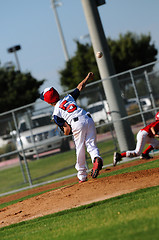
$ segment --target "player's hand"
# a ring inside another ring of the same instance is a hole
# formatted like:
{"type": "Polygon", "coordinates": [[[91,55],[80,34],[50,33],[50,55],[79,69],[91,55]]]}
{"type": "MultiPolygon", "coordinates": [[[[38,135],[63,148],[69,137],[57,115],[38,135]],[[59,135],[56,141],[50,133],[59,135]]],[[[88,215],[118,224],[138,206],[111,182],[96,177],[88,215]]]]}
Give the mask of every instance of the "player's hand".
{"type": "Polygon", "coordinates": [[[91,72],[89,72],[83,81],[80,82],[77,87],[79,90],[80,91],[85,87],[88,81],[89,80],[93,80],[94,74],[91,72]]]}
{"type": "Polygon", "coordinates": [[[88,81],[89,80],[93,80],[94,76],[94,73],[93,72],[89,72],[87,76],[88,81]]]}

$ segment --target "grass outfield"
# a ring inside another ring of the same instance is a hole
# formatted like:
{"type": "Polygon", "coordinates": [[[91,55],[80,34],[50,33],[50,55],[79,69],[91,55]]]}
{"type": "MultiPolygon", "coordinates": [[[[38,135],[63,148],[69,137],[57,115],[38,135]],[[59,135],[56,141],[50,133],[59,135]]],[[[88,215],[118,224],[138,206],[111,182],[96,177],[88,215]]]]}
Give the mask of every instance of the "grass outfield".
{"type": "Polygon", "coordinates": [[[110,199],[65,211],[28,221],[6,227],[0,229],[0,235],[3,240],[41,240],[53,239],[62,240],[90,240],[94,239],[103,240],[103,239],[116,240],[124,239],[129,240],[158,240],[159,232],[159,205],[158,201],[159,197],[159,187],[152,187],[110,199]]]}
{"type": "MultiPolygon", "coordinates": [[[[41,158],[38,160],[33,161],[29,161],[28,164],[31,176],[32,182],[32,184],[38,184],[43,182],[48,181],[62,177],[72,174],[76,174],[77,172],[74,166],[76,161],[76,155],[75,150],[71,150],[71,151],[60,153],[47,157],[41,158]]],[[[1,170],[0,173],[0,194],[29,186],[29,183],[24,183],[24,181],[20,166],[16,166],[11,168],[1,170]]],[[[102,142],[97,144],[100,150],[101,155],[103,159],[104,165],[111,164],[112,164],[113,154],[114,150],[113,140],[102,142]]],[[[88,160],[87,158],[88,168],[91,169],[92,167],[92,163],[90,158],[88,154],[87,153],[88,160]]],[[[23,163],[24,170],[27,180],[27,177],[25,169],[25,164],[23,163]]]]}
{"type": "MultiPolygon", "coordinates": [[[[76,174],[77,172],[74,166],[76,161],[76,157],[75,150],[71,150],[71,151],[56,154],[48,157],[42,158],[38,160],[28,162],[30,172],[33,185],[34,184],[36,184],[41,183],[45,181],[50,181],[50,180],[66,176],[72,174],[76,174]],[[61,171],[59,170],[64,169],[61,171]],[[43,176],[42,178],[40,177],[43,176]]],[[[0,194],[3,193],[17,189],[25,187],[30,185],[28,183],[24,183],[23,176],[21,171],[20,166],[16,166],[11,168],[1,170],[0,173],[0,194]]],[[[98,144],[98,146],[102,155],[104,162],[104,164],[107,164],[112,163],[113,151],[114,151],[113,147],[113,143],[112,140],[108,140],[110,141],[103,142],[98,144]],[[109,153],[105,153],[108,152],[109,150],[109,153]]],[[[88,167],[92,169],[92,163],[90,159],[91,158],[88,158],[88,167]]],[[[26,175],[25,167],[24,162],[23,164],[24,170],[26,175]]],[[[86,155],[89,157],[88,154],[86,155]]]]}

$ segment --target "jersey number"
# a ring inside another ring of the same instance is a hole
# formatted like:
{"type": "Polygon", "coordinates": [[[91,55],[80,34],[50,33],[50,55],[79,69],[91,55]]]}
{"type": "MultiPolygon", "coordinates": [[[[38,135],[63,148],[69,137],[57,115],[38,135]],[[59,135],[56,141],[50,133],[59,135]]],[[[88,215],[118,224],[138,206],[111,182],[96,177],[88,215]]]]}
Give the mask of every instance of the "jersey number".
{"type": "Polygon", "coordinates": [[[59,108],[64,109],[62,110],[69,112],[67,113],[71,113],[74,112],[77,108],[78,107],[74,104],[69,104],[66,108],[65,104],[69,103],[67,102],[69,101],[65,100],[60,104],[59,108]]]}

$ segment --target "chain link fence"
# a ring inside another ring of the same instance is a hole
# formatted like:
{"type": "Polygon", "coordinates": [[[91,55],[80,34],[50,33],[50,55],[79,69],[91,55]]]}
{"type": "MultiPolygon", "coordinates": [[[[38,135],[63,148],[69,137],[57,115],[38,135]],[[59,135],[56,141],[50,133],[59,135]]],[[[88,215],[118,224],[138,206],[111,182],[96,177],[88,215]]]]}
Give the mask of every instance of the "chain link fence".
{"type": "MultiPolygon", "coordinates": [[[[53,111],[52,107],[43,102],[39,99],[34,103],[0,114],[0,159],[1,183],[0,196],[7,193],[21,189],[34,186],[37,184],[43,184],[47,182],[55,181],[60,178],[64,178],[69,172],[70,176],[77,174],[74,168],[76,159],[75,152],[75,147],[73,141],[72,136],[64,136],[60,129],[52,122],[51,117],[53,111]],[[67,156],[72,150],[71,159],[67,160],[67,156]]],[[[154,120],[155,113],[159,110],[159,63],[158,61],[109,77],[113,80],[114,76],[118,78],[120,89],[127,114],[122,120],[128,119],[134,134],[143,126],[154,120]]],[[[105,143],[110,140],[113,142],[111,149],[106,150],[103,146],[102,155],[104,156],[111,152],[112,153],[118,149],[118,145],[108,102],[103,89],[103,81],[108,81],[105,79],[88,84],[81,94],[78,100],[78,104],[89,112],[94,120],[97,131],[97,143],[105,143]]],[[[62,96],[66,94],[70,92],[64,92],[62,96]]],[[[86,154],[88,159],[90,157],[86,154]]]]}

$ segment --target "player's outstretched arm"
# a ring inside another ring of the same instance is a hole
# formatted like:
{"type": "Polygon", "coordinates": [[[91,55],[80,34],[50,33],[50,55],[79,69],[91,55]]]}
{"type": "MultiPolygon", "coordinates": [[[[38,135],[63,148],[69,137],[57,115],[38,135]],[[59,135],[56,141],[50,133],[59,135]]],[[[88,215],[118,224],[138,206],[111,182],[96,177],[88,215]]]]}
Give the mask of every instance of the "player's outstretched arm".
{"type": "Polygon", "coordinates": [[[95,75],[91,72],[89,72],[84,80],[79,83],[77,87],[79,90],[80,91],[85,87],[88,81],[89,80],[93,80],[94,76],[95,75]]]}

